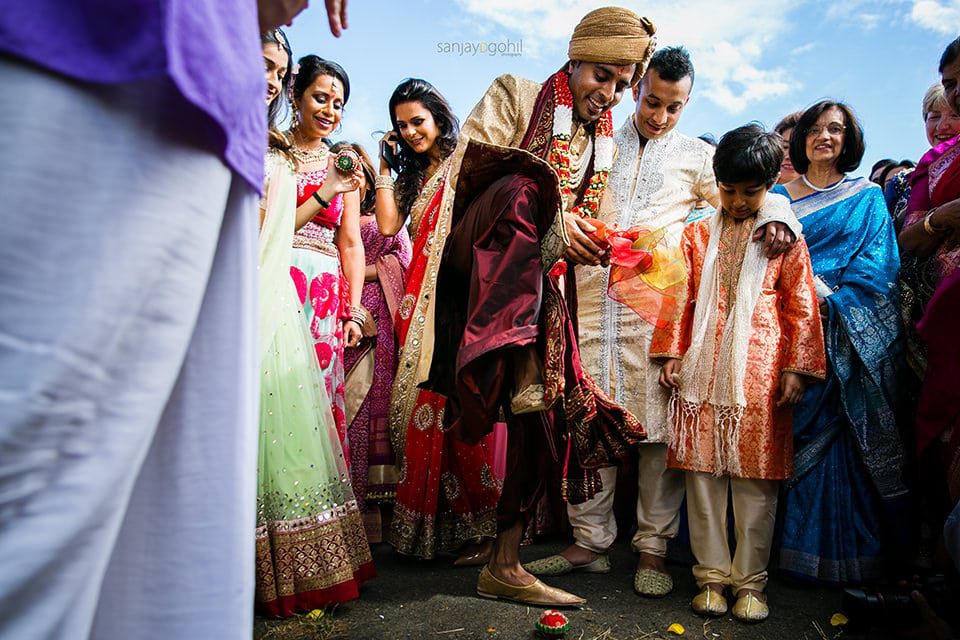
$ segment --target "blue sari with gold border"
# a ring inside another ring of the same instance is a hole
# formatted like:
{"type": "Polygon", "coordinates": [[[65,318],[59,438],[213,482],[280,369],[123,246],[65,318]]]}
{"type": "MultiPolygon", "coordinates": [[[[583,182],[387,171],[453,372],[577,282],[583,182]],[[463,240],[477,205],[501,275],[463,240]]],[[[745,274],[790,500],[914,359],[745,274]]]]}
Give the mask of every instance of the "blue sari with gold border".
{"type": "MultiPolygon", "coordinates": [[[[876,577],[880,569],[881,537],[887,500],[898,504],[907,492],[902,480],[904,450],[896,422],[896,382],[900,367],[902,346],[896,283],[900,264],[894,228],[880,188],[863,178],[847,179],[832,191],[816,193],[792,202],[794,213],[802,221],[815,275],[818,295],[827,301],[830,315],[824,332],[828,363],[827,381],[808,386],[803,399],[794,412],[794,477],[787,483],[781,502],[780,568],[796,575],[836,583],[858,582],[876,577]]],[[[773,190],[789,197],[783,186],[773,190]]]]}

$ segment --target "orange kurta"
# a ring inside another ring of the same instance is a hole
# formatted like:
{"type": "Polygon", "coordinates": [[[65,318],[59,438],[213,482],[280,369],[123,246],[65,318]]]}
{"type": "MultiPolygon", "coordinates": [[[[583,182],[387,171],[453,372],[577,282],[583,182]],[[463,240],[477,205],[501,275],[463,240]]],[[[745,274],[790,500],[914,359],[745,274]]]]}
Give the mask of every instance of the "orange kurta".
{"type": "MultiPolygon", "coordinates": [[[[723,464],[726,469],[739,468],[738,478],[781,480],[791,476],[793,455],[792,428],[792,406],[775,407],[780,395],[780,373],[790,371],[821,380],[825,377],[825,357],[823,336],[808,249],[802,236],[788,252],[768,262],[761,292],[753,313],[744,386],[746,405],[738,430],[738,464],[723,464]]],[[[696,300],[710,236],[710,218],[687,225],[680,241],[688,273],[687,298],[679,316],[666,327],[655,331],[651,343],[651,358],[682,358],[689,347],[696,300]]],[[[736,294],[742,265],[755,218],[739,221],[719,212],[724,217],[718,251],[719,269],[718,314],[712,378],[715,378],[720,341],[736,294]]],[[[716,473],[714,410],[706,401],[700,408],[699,423],[685,447],[676,447],[676,439],[692,427],[679,421],[694,419],[677,412],[673,418],[668,464],[671,468],[716,473]],[[686,453],[683,457],[677,454],[678,449],[686,453]]]]}

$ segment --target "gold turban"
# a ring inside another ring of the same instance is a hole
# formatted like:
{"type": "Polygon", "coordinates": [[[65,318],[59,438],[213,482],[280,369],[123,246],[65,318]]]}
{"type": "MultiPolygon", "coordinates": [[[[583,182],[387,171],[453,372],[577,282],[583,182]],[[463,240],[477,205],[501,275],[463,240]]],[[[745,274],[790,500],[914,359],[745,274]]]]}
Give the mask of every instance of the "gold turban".
{"type": "Polygon", "coordinates": [[[592,11],[584,16],[574,30],[569,46],[568,55],[570,60],[619,65],[637,64],[631,84],[636,84],[642,76],[656,47],[655,28],[651,21],[622,7],[604,7],[592,11]]]}

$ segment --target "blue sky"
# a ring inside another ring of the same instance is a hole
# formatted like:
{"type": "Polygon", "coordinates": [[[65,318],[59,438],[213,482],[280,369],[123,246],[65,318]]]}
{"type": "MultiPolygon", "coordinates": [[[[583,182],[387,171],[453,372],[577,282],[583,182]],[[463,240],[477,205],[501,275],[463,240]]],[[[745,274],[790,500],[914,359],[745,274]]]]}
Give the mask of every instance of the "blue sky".
{"type": "MultiPolygon", "coordinates": [[[[938,79],[936,68],[941,51],[960,31],[960,0],[809,0],[663,0],[618,3],[650,18],[657,27],[659,46],[681,44],[690,49],[697,75],[691,100],[677,129],[693,136],[708,132],[717,136],[752,119],[771,126],[783,115],[827,96],[848,102],[859,115],[866,131],[867,152],[859,173],[865,173],[876,159],[887,157],[918,159],[927,148],[921,117],[921,99],[928,86],[938,79]]],[[[405,0],[401,2],[349,1],[349,27],[339,40],[330,35],[322,2],[315,0],[288,31],[296,58],[311,52],[341,63],[351,76],[351,94],[339,139],[355,140],[375,151],[374,131],[389,127],[387,104],[393,88],[406,77],[421,77],[433,83],[449,100],[462,121],[496,75],[509,72],[542,82],[566,61],[566,46],[574,25],[588,10],[614,2],[526,0],[405,0]],[[477,45],[492,43],[507,53],[476,52],[477,45]]],[[[626,95],[614,113],[618,127],[633,110],[632,96],[626,95]]]]}

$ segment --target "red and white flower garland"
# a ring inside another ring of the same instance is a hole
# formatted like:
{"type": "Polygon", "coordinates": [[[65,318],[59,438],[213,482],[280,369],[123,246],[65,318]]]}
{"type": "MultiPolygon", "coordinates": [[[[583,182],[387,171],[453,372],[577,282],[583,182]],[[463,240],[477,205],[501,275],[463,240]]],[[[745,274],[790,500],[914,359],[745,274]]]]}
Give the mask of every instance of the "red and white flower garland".
{"type": "MultiPolygon", "coordinates": [[[[569,86],[569,75],[564,71],[560,71],[550,79],[553,84],[555,105],[553,117],[553,131],[551,144],[548,156],[548,162],[558,175],[560,188],[565,204],[572,197],[570,144],[573,119],[573,101],[569,86]]],[[[608,110],[601,115],[595,129],[594,158],[594,172],[590,179],[582,201],[571,212],[586,218],[596,218],[601,198],[608,181],[610,169],[612,165],[614,148],[613,137],[612,113],[608,110]]]]}

